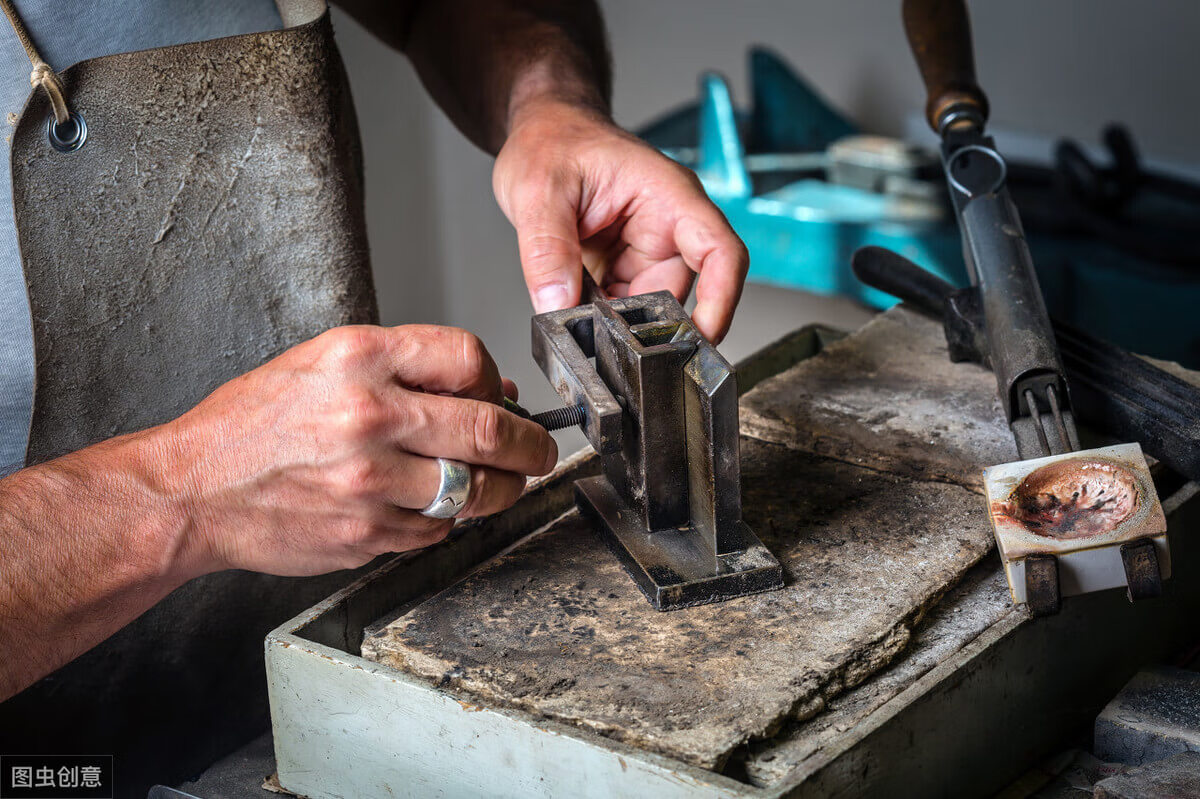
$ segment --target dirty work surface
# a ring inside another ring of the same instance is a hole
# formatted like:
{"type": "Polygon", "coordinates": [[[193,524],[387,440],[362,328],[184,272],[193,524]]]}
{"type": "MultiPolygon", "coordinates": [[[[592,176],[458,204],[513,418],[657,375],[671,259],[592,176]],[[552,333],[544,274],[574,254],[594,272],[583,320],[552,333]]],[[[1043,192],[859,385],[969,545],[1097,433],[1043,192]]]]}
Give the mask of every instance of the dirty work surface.
{"type": "Polygon", "coordinates": [[[982,467],[1018,460],[1016,448],[996,395],[996,382],[991,372],[972,364],[950,364],[941,325],[913,312],[898,308],[881,315],[851,336],[834,343],[823,352],[762,383],[741,398],[740,430],[743,435],[781,444],[918,479],[950,481],[982,493],[982,467]]]}
{"type": "Polygon", "coordinates": [[[754,785],[769,786],[785,778],[845,732],[851,730],[890,700],[1009,614],[1025,615],[1025,610],[1012,607],[1008,586],[998,556],[993,552],[969,571],[929,612],[912,633],[908,646],[886,667],[858,686],[832,699],[823,712],[808,720],[789,723],[773,738],[752,743],[745,752],[744,772],[754,785]]]}
{"type": "Polygon", "coordinates": [[[589,727],[624,741],[714,769],[745,740],[769,735],[788,716],[819,711],[826,699],[885,665],[904,645],[916,616],[989,549],[990,535],[979,497],[957,486],[932,482],[921,483],[762,442],[743,440],[744,517],[784,566],[788,584],[783,590],[665,614],[654,610],[586,523],[574,514],[469,578],[419,606],[364,643],[364,656],[480,697],[589,727]]]}
{"type": "Polygon", "coordinates": [[[977,445],[993,463],[1016,457],[1007,429],[999,419],[991,376],[978,367],[948,363],[937,324],[895,309],[819,356],[765,382],[743,397],[742,444],[744,518],[783,563],[788,584],[780,591],[669,613],[656,613],[582,518],[572,514],[401,617],[364,642],[363,656],[429,679],[472,700],[513,707],[583,726],[620,740],[709,768],[718,768],[744,743],[776,735],[787,721],[820,713],[830,699],[885,666],[902,650],[919,618],[991,547],[991,536],[969,452],[977,445]],[[929,446],[905,420],[875,413],[888,408],[937,420],[939,456],[923,452],[929,446]],[[937,408],[935,387],[953,385],[952,401],[937,408]],[[845,398],[836,412],[829,410],[828,396],[845,398]],[[907,359],[909,369],[891,368],[889,359],[907,359]],[[856,422],[856,406],[870,419],[856,422]]]}

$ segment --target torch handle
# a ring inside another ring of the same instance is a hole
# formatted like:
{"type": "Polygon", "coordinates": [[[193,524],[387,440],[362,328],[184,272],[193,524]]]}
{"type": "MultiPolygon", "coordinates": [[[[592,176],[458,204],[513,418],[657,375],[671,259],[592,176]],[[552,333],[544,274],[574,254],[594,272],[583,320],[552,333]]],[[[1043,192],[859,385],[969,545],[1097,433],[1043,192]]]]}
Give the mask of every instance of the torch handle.
{"type": "Polygon", "coordinates": [[[958,120],[972,119],[975,127],[981,129],[988,116],[988,100],[976,80],[973,48],[969,18],[964,0],[903,0],[903,20],[908,40],[927,90],[926,117],[934,131],[941,134],[946,126],[958,120]]]}

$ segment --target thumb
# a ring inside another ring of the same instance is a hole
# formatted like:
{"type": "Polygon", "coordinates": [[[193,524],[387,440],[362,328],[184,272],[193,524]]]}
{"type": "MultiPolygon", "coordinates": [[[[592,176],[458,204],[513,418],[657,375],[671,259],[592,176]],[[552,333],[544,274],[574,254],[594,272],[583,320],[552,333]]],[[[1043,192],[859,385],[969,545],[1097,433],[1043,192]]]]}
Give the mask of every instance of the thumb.
{"type": "Polygon", "coordinates": [[[561,202],[541,204],[519,216],[515,222],[520,259],[525,279],[535,311],[541,313],[572,307],[580,300],[582,261],[577,219],[574,207],[561,202]]]}

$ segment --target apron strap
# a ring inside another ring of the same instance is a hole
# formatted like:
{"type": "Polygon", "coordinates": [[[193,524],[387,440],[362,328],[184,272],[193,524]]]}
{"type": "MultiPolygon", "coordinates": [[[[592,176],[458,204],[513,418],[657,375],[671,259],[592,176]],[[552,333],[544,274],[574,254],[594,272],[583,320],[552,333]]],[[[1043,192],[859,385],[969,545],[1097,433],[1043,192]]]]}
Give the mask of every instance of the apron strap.
{"type": "MultiPolygon", "coordinates": [[[[11,0],[0,0],[0,6],[15,32],[33,67],[30,78],[32,87],[43,89],[47,94],[57,124],[64,125],[70,118],[63,85],[57,74],[41,56],[32,41],[11,0]]],[[[275,0],[284,27],[289,28],[313,22],[324,14],[327,8],[327,0],[275,0]]]]}
{"type": "MultiPolygon", "coordinates": [[[[57,74],[41,56],[32,41],[11,0],[0,0],[0,6],[16,34],[30,61],[33,68],[30,78],[33,89],[42,88],[46,93],[52,107],[57,125],[64,125],[69,119],[69,110],[67,106],[63,84],[57,74]]],[[[276,0],[282,6],[287,0],[276,0]]]]}

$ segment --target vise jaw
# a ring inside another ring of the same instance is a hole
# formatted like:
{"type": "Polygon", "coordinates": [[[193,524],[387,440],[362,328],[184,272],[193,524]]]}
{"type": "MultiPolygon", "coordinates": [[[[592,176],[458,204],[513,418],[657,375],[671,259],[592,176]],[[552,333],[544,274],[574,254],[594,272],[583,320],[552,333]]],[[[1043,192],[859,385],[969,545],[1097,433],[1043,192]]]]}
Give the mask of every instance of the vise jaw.
{"type": "Polygon", "coordinates": [[[681,305],[668,291],[617,299],[595,299],[593,303],[533,317],[533,357],[566,403],[583,409],[582,429],[601,459],[603,475],[575,482],[576,502],[655,608],[665,610],[719,601],[783,587],[782,566],[741,519],[738,401],[735,371],[695,329],[681,305]]]}

